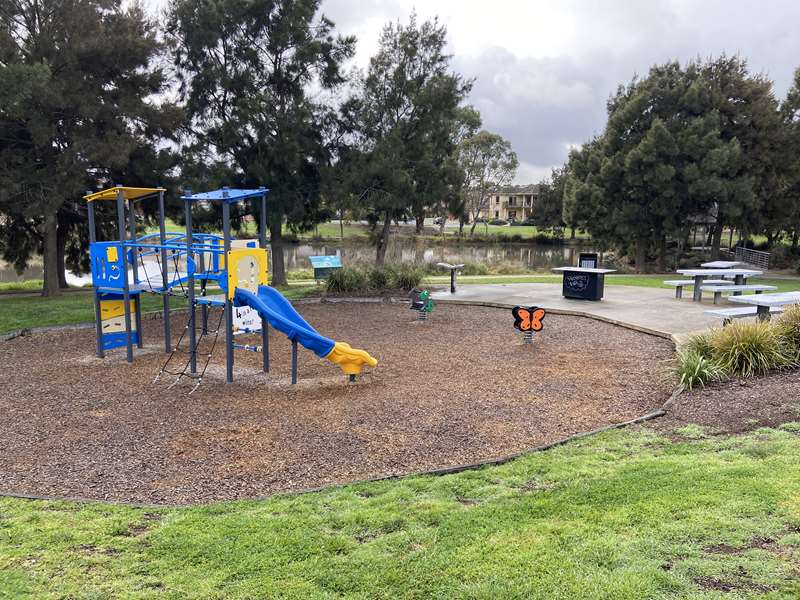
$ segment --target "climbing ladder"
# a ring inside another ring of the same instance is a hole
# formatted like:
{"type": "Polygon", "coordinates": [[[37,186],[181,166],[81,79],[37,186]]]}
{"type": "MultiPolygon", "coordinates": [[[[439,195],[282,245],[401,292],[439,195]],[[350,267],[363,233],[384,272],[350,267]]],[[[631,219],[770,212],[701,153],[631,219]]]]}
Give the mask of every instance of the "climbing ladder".
{"type": "MultiPolygon", "coordinates": [[[[189,396],[200,386],[216,346],[224,315],[224,310],[221,310],[219,319],[215,330],[208,330],[206,322],[201,323],[197,337],[194,346],[185,350],[181,349],[181,344],[187,332],[191,326],[191,315],[177,343],[170,353],[153,382],[155,385],[164,373],[177,377],[166,389],[171,389],[185,378],[195,381],[194,385],[188,393],[189,396]],[[177,354],[184,354],[188,355],[187,359],[180,370],[171,370],[170,365],[177,354]],[[206,336],[211,336],[211,346],[208,352],[200,352],[200,346],[206,336]],[[202,369],[198,371],[196,362],[199,356],[204,360],[202,369]]],[[[195,322],[194,328],[197,335],[198,328],[195,322]]]]}

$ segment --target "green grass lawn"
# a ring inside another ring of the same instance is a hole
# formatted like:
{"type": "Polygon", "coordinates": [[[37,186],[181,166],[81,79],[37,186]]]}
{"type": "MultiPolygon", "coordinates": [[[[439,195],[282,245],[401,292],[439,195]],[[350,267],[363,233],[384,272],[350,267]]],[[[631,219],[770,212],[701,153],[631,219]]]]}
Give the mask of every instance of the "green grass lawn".
{"type": "MultiPolygon", "coordinates": [[[[0,598],[182,598],[535,599],[632,599],[798,598],[800,594],[800,434],[800,423],[781,430],[765,429],[736,437],[663,438],[647,430],[610,432],[499,466],[447,476],[416,476],[393,481],[355,485],[309,494],[191,508],[135,508],[98,504],[0,499],[0,598]]],[[[695,437],[699,428],[685,429],[695,437]]]]}
{"type": "MultiPolygon", "coordinates": [[[[19,329],[90,322],[94,322],[94,310],[91,292],[70,292],[55,298],[44,298],[37,296],[0,296],[0,334],[19,329]]],[[[152,294],[142,294],[142,307],[144,312],[162,310],[162,297],[152,294]]],[[[292,286],[287,288],[280,288],[283,294],[290,299],[300,298],[315,290],[315,286],[292,286]]],[[[178,298],[173,298],[170,305],[174,308],[181,308],[186,306],[185,300],[178,298]]]]}

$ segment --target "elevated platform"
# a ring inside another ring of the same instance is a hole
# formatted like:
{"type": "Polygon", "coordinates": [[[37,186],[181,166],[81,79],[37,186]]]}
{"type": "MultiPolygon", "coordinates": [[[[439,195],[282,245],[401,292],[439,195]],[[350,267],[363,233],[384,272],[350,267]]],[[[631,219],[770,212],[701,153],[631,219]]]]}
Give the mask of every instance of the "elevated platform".
{"type": "Polygon", "coordinates": [[[695,332],[706,330],[713,326],[719,326],[719,320],[705,313],[705,309],[711,307],[711,303],[676,301],[669,289],[608,285],[604,299],[598,302],[563,298],[561,284],[539,283],[522,283],[518,284],[462,284],[454,295],[444,290],[431,295],[438,303],[471,304],[513,308],[517,305],[536,305],[554,313],[586,316],[678,341],[695,332]]]}

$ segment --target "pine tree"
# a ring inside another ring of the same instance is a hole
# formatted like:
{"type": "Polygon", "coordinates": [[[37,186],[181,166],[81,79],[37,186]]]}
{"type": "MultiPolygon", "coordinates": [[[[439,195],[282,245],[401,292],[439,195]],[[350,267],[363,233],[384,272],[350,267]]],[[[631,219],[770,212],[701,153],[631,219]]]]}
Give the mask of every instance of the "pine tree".
{"type": "Polygon", "coordinates": [[[74,227],[84,227],[81,198],[87,187],[97,181],[108,184],[108,173],[125,168],[133,152],[161,133],[175,113],[158,106],[149,99],[164,90],[165,76],[151,64],[161,51],[154,24],[137,4],[124,8],[121,0],[88,0],[67,3],[59,0],[6,0],[0,3],[0,158],[0,210],[6,217],[1,231],[3,255],[21,270],[34,252],[42,251],[44,266],[44,295],[58,294],[64,275],[67,242],[74,227]]]}
{"type": "Polygon", "coordinates": [[[354,54],[355,38],[336,36],[333,22],[319,14],[320,0],[223,0],[215,1],[175,0],[171,3],[168,30],[174,45],[174,58],[190,123],[193,146],[186,149],[201,161],[221,158],[231,164],[241,185],[264,185],[269,188],[268,207],[274,284],[286,283],[282,241],[282,226],[285,220],[292,228],[307,229],[322,218],[322,172],[330,162],[330,149],[326,143],[325,132],[332,108],[314,97],[322,93],[310,93],[313,86],[322,92],[334,90],[346,82],[342,64],[354,54]]]}

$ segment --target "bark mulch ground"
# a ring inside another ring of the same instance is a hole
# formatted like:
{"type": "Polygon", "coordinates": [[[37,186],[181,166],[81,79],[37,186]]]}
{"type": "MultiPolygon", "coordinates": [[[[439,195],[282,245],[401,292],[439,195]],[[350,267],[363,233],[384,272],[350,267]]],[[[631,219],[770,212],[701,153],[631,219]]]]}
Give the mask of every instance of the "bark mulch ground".
{"type": "MultiPolygon", "coordinates": [[[[340,303],[301,305],[300,312],[324,334],[370,352],[380,361],[377,370],[351,385],[337,367],[300,348],[298,385],[290,386],[290,344],[282,335],[271,332],[272,371],[268,377],[259,372],[261,355],[237,350],[235,383],[224,384],[224,351],[220,342],[201,388],[187,396],[189,384],[167,389],[171,376],[152,384],[163,360],[160,320],[145,322],[146,346],[129,366],[119,350],[100,360],[93,355],[93,330],[41,333],[0,343],[0,492],[155,503],[193,503],[262,496],[271,493],[471,463],[506,455],[584,431],[629,420],[661,407],[675,383],[664,374],[674,352],[668,341],[586,318],[549,315],[533,348],[522,346],[508,310],[459,306],[439,306],[427,323],[419,323],[405,305],[340,303]]],[[[182,329],[185,317],[175,315],[174,326],[182,329]]]]}
{"type": "Polygon", "coordinates": [[[800,421],[800,369],[746,380],[734,380],[684,393],[671,402],[664,417],[650,422],[648,426],[666,432],[689,423],[700,425],[708,429],[708,433],[733,434],[748,431],[761,427],[774,427],[789,422],[800,421]]]}

